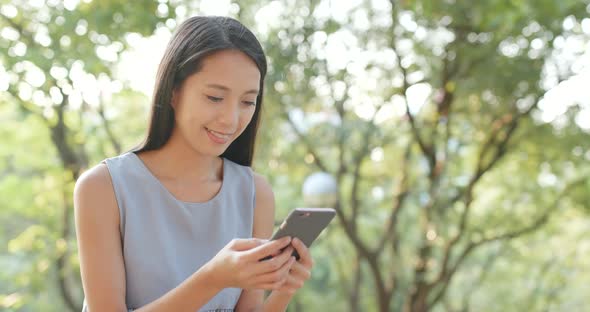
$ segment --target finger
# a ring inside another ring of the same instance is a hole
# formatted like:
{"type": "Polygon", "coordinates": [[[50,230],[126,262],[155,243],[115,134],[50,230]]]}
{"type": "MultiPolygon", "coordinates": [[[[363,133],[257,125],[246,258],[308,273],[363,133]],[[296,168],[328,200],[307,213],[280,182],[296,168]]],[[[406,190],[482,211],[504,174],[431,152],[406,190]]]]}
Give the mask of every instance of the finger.
{"type": "Polygon", "coordinates": [[[290,276],[294,277],[299,280],[306,281],[311,277],[311,271],[302,264],[297,262],[291,266],[290,272],[290,276]]]}
{"type": "Polygon", "coordinates": [[[284,282],[281,287],[281,288],[285,289],[284,288],[292,287],[294,284],[295,279],[291,276],[290,275],[286,277],[284,282]]]}
{"type": "Polygon", "coordinates": [[[299,262],[306,266],[306,267],[311,268],[313,265],[313,261],[310,254],[309,250],[301,240],[295,237],[292,241],[292,245],[296,250],[300,257],[299,262]]]}
{"type": "Polygon", "coordinates": [[[232,250],[239,251],[244,251],[249,250],[253,248],[261,246],[268,242],[269,241],[261,239],[255,238],[250,238],[246,239],[234,239],[228,243],[228,245],[232,250]]]}
{"type": "Polygon", "coordinates": [[[274,283],[279,281],[284,280],[289,277],[289,271],[293,264],[296,262],[294,257],[290,257],[279,269],[262,274],[257,277],[257,283],[274,283]]]}
{"type": "Polygon", "coordinates": [[[289,291],[295,289],[295,285],[292,279],[290,278],[286,278],[282,285],[276,290],[285,291],[289,291]]]}
{"type": "Polygon", "coordinates": [[[282,268],[286,263],[290,261],[291,255],[293,251],[293,247],[289,246],[282,253],[277,256],[265,261],[259,262],[254,271],[257,274],[263,274],[273,272],[278,270],[282,268]]]}
{"type": "Polygon", "coordinates": [[[296,290],[300,287],[297,287],[297,280],[294,278],[290,276],[286,279],[286,280],[280,287],[278,290],[282,292],[286,292],[292,294],[296,292],[296,290]]]}
{"type": "Polygon", "coordinates": [[[281,282],[271,283],[267,283],[263,284],[258,287],[259,289],[270,290],[278,290],[282,288],[280,287],[283,287],[285,281],[279,281],[281,282]]]}
{"type": "Polygon", "coordinates": [[[247,258],[258,260],[277,252],[282,249],[289,245],[291,241],[291,237],[284,237],[278,240],[271,241],[247,251],[247,258]]]}
{"type": "Polygon", "coordinates": [[[295,290],[300,288],[303,287],[305,280],[302,280],[302,279],[292,275],[290,275],[285,283],[286,284],[287,284],[289,288],[295,289],[295,290]]]}

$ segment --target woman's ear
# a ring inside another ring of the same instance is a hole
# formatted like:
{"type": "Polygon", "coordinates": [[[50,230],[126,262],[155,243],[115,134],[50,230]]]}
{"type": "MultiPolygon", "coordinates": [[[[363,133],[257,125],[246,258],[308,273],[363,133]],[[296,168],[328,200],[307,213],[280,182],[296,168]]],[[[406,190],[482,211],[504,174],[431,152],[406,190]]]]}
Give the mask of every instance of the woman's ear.
{"type": "Polygon", "coordinates": [[[177,106],[178,97],[176,88],[173,90],[172,91],[172,96],[170,104],[173,110],[176,110],[177,106]]]}

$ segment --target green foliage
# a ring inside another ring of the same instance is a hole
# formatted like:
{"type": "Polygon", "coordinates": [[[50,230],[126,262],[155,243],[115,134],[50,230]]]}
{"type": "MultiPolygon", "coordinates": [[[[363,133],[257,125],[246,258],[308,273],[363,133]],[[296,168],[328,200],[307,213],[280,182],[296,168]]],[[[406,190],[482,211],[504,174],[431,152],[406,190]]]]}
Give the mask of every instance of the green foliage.
{"type": "MultiPolygon", "coordinates": [[[[270,64],[254,169],[268,178],[275,191],[278,221],[292,209],[303,205],[301,186],[306,177],[317,170],[327,170],[339,179],[339,201],[343,216],[320,237],[312,250],[316,263],[312,278],[298,294],[288,311],[354,311],[350,299],[358,275],[358,311],[466,311],[579,310],[588,305],[588,237],[590,190],[590,139],[574,121],[584,106],[572,105],[552,124],[539,117],[547,107],[534,107],[549,89],[578,72],[558,54],[563,50],[557,42],[575,37],[588,44],[588,35],[580,25],[588,16],[588,1],[359,1],[358,5],[332,1],[240,1],[236,15],[259,34],[270,64]],[[461,261],[461,255],[471,244],[534,226],[539,221],[539,227],[523,235],[493,240],[475,248],[461,261]],[[449,264],[457,264],[457,271],[441,283],[434,283],[442,273],[448,246],[459,233],[460,237],[449,254],[449,264]],[[410,308],[422,283],[433,283],[425,299],[433,303],[424,309],[410,308]],[[381,277],[392,292],[386,304],[380,306],[376,277],[381,277]],[[391,233],[386,233],[386,225],[402,191],[405,195],[391,233]],[[376,271],[358,246],[375,250],[376,271]],[[358,245],[346,230],[348,220],[353,225],[358,245]],[[487,168],[472,186],[470,182],[482,168],[487,168]],[[270,9],[274,13],[266,18],[256,15],[270,9]],[[469,210],[465,228],[460,222],[469,210]],[[565,18],[575,26],[564,28],[565,18]],[[519,121],[512,133],[510,127],[514,120],[519,121]],[[442,300],[434,301],[443,288],[442,300]]],[[[132,48],[128,35],[150,36],[158,28],[176,25],[176,5],[191,8],[191,4],[174,1],[81,1],[74,9],[59,0],[40,7],[29,1],[0,2],[0,64],[9,82],[0,99],[0,265],[0,311],[65,311],[73,309],[57,286],[60,276],[56,262],[65,255],[67,283],[75,305],[81,302],[82,294],[71,217],[71,201],[74,178],[84,169],[137,144],[145,132],[149,99],[118,80],[116,68],[122,53],[132,48]],[[85,95],[80,82],[102,80],[121,87],[111,96],[85,95]],[[63,150],[72,152],[76,161],[70,163],[63,150]],[[71,233],[64,238],[63,229],[69,224],[71,233]],[[60,125],[65,132],[64,141],[59,140],[60,125]]]]}

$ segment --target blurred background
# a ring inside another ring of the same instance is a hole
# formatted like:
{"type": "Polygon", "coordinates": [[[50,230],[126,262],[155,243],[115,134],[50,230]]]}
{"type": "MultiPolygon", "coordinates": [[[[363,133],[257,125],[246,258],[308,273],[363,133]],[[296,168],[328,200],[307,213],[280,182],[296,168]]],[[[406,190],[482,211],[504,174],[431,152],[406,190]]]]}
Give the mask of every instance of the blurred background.
{"type": "Polygon", "coordinates": [[[339,215],[311,249],[316,262],[312,278],[289,306],[289,311],[588,311],[590,304],[590,83],[590,2],[577,0],[398,0],[233,1],[125,0],[0,0],[0,311],[80,311],[83,297],[73,222],[72,187],[81,173],[101,160],[125,152],[144,138],[156,68],[168,40],[178,24],[191,15],[225,15],[237,18],[254,31],[265,48],[270,66],[254,169],[267,177],[273,186],[277,202],[277,223],[293,208],[313,205],[301,188],[306,180],[311,191],[326,191],[339,215]]]}

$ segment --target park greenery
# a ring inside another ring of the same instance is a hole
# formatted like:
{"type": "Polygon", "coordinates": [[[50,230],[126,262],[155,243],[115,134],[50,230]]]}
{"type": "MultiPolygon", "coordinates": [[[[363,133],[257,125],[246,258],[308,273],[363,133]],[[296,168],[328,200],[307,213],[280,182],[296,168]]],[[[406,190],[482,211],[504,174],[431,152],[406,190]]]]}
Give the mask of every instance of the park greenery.
{"type": "MultiPolygon", "coordinates": [[[[337,182],[336,220],[311,249],[316,263],[312,278],[296,296],[288,311],[581,311],[590,304],[590,260],[590,105],[587,86],[568,87],[590,67],[590,2],[577,0],[490,0],[486,1],[370,0],[309,0],[257,1],[216,2],[227,9],[222,13],[239,19],[256,33],[265,48],[269,64],[262,120],[253,168],[271,182],[276,198],[278,223],[292,208],[305,206],[300,187],[307,176],[318,171],[330,173],[337,182]],[[586,100],[569,95],[586,93],[586,100]]],[[[72,190],[79,175],[102,160],[126,152],[142,140],[146,131],[151,95],[132,87],[133,76],[153,75],[142,66],[123,76],[119,69],[124,55],[135,49],[138,40],[158,34],[169,35],[186,17],[205,13],[214,1],[146,0],[42,1],[0,0],[0,248],[0,311],[80,311],[83,297],[73,222],[72,190]]]]}

